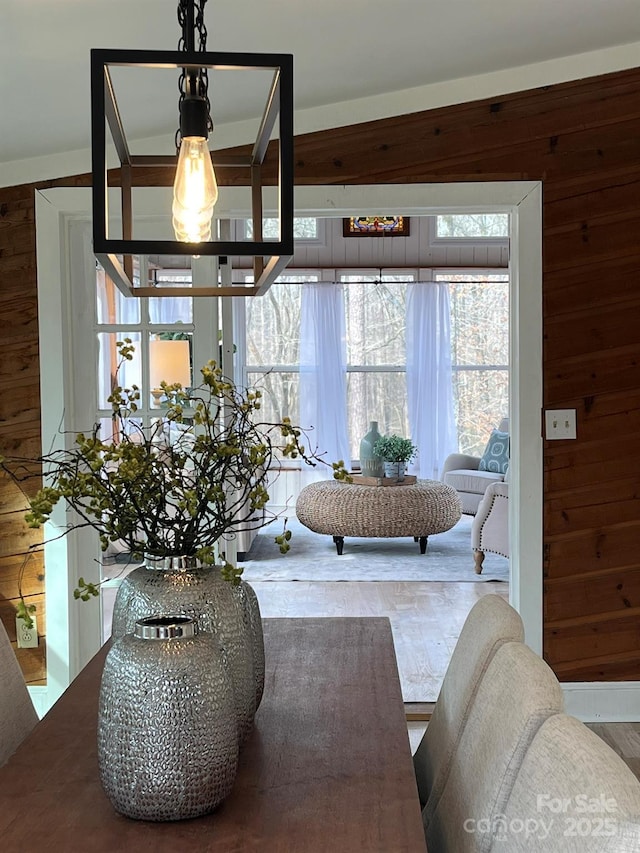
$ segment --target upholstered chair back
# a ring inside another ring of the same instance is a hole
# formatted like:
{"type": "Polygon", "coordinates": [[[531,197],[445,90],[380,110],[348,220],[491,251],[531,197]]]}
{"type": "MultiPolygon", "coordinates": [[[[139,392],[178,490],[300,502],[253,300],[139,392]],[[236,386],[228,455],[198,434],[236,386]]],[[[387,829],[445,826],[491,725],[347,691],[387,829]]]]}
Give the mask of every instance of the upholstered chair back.
{"type": "Polygon", "coordinates": [[[20,668],[4,626],[0,621],[0,767],[4,764],[37,723],[38,719],[20,668]]]}
{"type": "Polygon", "coordinates": [[[546,663],[522,642],[508,642],[497,649],[483,675],[452,758],[450,770],[441,794],[435,803],[427,802],[423,815],[428,849],[443,853],[488,853],[492,842],[491,824],[504,811],[525,754],[542,723],[549,717],[563,711],[563,694],[558,680],[546,663]]]}
{"type": "Polygon", "coordinates": [[[496,650],[505,642],[522,641],[524,636],[522,621],[517,611],[498,595],[489,594],[482,597],[471,609],[466,619],[453,652],[431,719],[414,757],[414,763],[420,798],[423,806],[429,801],[435,803],[442,792],[449,770],[453,754],[456,749],[481,679],[496,650]]]}
{"type": "Polygon", "coordinates": [[[558,853],[563,850],[584,853],[627,853],[640,850],[640,782],[619,756],[604,741],[577,719],[558,713],[546,720],[537,732],[522,761],[502,817],[495,825],[491,853],[517,853],[534,850],[538,853],[558,853]]]}

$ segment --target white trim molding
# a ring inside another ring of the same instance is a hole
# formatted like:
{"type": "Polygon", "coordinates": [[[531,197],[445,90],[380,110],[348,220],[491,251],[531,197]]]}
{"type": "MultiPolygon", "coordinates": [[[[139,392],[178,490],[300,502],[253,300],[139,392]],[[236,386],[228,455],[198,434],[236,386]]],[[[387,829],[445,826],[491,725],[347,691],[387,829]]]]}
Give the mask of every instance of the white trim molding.
{"type": "MultiPolygon", "coordinates": [[[[65,379],[65,366],[68,362],[68,308],[65,304],[63,283],[68,277],[68,235],[65,230],[63,211],[42,193],[36,191],[36,236],[40,366],[41,416],[43,452],[64,447],[66,425],[68,421],[71,389],[65,379]]],[[[82,610],[73,598],[72,566],[74,542],[68,537],[59,535],[66,525],[66,510],[59,504],[45,528],[45,585],[47,620],[46,634],[47,646],[47,680],[46,697],[38,697],[45,710],[52,705],[98,648],[100,644],[84,642],[87,632],[97,635],[94,627],[99,616],[99,602],[88,602],[82,610]]]]}
{"type": "Polygon", "coordinates": [[[584,722],[598,723],[623,722],[640,722],[640,681],[633,682],[579,682],[562,684],[566,713],[575,716],[584,722]]]}
{"type": "MultiPolygon", "coordinates": [[[[418,216],[446,212],[507,212],[511,214],[511,260],[510,429],[512,440],[512,470],[510,500],[510,524],[512,544],[510,597],[523,619],[527,644],[539,654],[542,650],[542,447],[541,424],[542,396],[542,184],[536,181],[513,182],[475,182],[469,183],[296,187],[295,213],[303,216],[336,217],[384,212],[418,216]]],[[[38,279],[48,315],[41,314],[41,352],[43,401],[61,399],[62,391],[56,384],[62,381],[54,356],[60,358],[63,310],[60,301],[62,275],[68,275],[65,255],[67,244],[63,223],[72,217],[90,218],[90,189],[57,188],[40,192],[36,209],[38,244],[38,279]]],[[[69,572],[58,568],[47,581],[47,605],[49,630],[60,631],[64,640],[49,659],[50,673],[60,664],[56,654],[66,651],[68,676],[73,677],[79,657],[79,637],[96,634],[93,624],[71,630],[74,619],[100,621],[85,605],[69,604],[69,572]]],[[[640,708],[640,683],[563,684],[570,713],[588,720],[629,719],[633,708],[640,708]]],[[[216,214],[221,218],[240,218],[246,214],[246,193],[239,189],[222,187],[216,214]]],[[[170,210],[170,189],[153,188],[146,197],[148,206],[142,213],[156,215],[160,209],[170,210]]],[[[43,435],[51,434],[44,426],[59,417],[59,412],[43,413],[43,435]]],[[[93,650],[82,646],[83,659],[93,650]]]]}

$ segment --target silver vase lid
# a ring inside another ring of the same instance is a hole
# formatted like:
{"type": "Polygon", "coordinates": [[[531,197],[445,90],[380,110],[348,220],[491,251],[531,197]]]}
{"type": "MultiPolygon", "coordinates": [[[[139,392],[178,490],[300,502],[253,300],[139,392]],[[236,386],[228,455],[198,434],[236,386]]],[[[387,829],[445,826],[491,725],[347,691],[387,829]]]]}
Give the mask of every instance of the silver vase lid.
{"type": "Polygon", "coordinates": [[[156,615],[138,619],[135,624],[134,635],[137,639],[150,640],[162,640],[194,637],[198,632],[198,626],[195,620],[189,617],[178,615],[156,615]]]}

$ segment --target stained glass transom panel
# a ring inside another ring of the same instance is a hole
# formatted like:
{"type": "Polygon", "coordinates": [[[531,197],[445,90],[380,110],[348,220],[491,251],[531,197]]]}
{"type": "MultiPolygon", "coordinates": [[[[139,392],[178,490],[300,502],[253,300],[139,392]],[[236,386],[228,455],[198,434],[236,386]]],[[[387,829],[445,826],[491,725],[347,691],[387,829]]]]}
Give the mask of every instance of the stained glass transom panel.
{"type": "Polygon", "coordinates": [[[397,215],[391,216],[375,216],[360,216],[348,217],[343,220],[343,236],[409,236],[409,217],[397,215]]]}

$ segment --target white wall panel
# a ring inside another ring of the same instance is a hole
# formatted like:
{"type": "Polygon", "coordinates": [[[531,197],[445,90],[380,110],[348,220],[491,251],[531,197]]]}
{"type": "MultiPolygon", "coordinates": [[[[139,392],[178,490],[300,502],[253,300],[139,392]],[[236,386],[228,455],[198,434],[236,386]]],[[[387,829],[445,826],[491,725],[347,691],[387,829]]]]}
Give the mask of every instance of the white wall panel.
{"type": "MultiPolygon", "coordinates": [[[[410,220],[410,235],[406,237],[358,237],[344,238],[342,232],[342,218],[332,218],[324,220],[324,237],[320,244],[314,242],[306,243],[298,241],[290,268],[313,268],[322,267],[335,268],[426,267],[506,267],[508,263],[508,247],[505,241],[480,245],[465,241],[455,245],[432,242],[433,227],[428,216],[414,217],[410,220]]],[[[250,265],[250,259],[235,258],[233,264],[234,268],[250,265]]]]}

